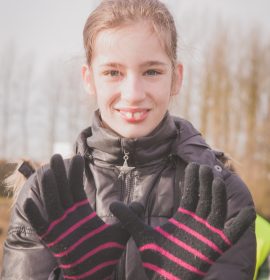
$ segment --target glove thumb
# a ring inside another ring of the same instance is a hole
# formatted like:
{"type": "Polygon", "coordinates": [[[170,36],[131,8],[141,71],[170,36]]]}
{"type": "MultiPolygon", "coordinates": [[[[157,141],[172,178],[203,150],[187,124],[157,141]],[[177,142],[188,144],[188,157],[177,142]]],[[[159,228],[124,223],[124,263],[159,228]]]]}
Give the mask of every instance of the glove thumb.
{"type": "Polygon", "coordinates": [[[43,235],[48,227],[48,223],[45,221],[40,212],[38,208],[35,204],[31,198],[28,198],[25,203],[23,207],[26,215],[32,227],[36,232],[39,236],[43,235]]]}
{"type": "Polygon", "coordinates": [[[256,213],[253,207],[244,207],[232,221],[225,229],[225,233],[229,239],[233,244],[237,242],[238,240],[244,233],[248,228],[250,226],[253,224],[256,218],[256,213]]]}
{"type": "Polygon", "coordinates": [[[137,203],[131,203],[130,208],[123,203],[118,201],[117,202],[113,202],[110,206],[110,210],[113,214],[115,216],[118,218],[124,228],[131,234],[135,241],[139,239],[138,238],[140,232],[144,231],[145,227],[145,225],[141,219],[137,216],[137,212],[140,216],[144,207],[141,204],[137,203]]]}

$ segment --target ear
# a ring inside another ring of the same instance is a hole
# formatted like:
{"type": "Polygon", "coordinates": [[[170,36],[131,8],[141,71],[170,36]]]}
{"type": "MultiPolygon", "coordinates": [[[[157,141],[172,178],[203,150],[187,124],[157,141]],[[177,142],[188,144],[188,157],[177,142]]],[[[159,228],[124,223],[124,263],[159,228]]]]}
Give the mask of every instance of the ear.
{"type": "Polygon", "coordinates": [[[83,81],[84,81],[84,85],[86,92],[90,94],[90,95],[94,95],[95,93],[95,88],[93,80],[93,74],[90,67],[86,64],[84,64],[81,69],[83,81]]]}
{"type": "Polygon", "coordinates": [[[175,68],[174,70],[172,84],[172,88],[171,95],[177,95],[179,92],[182,86],[183,74],[183,65],[180,63],[178,63],[175,68]]]}

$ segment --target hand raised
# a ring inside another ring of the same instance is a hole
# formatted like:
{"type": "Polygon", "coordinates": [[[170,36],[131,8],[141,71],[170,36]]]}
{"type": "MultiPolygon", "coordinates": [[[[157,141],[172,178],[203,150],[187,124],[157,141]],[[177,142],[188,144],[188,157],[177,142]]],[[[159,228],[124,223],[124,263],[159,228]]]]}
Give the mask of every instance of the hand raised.
{"type": "Polygon", "coordinates": [[[24,206],[24,209],[30,223],[37,233],[40,238],[58,261],[59,266],[63,271],[64,279],[110,279],[114,269],[120,258],[130,234],[121,228],[119,224],[109,225],[103,222],[92,209],[87,199],[83,186],[84,161],[82,157],[77,155],[72,158],[69,171],[67,176],[63,160],[60,155],[54,155],[50,162],[50,168],[44,174],[41,181],[41,189],[44,201],[44,205],[47,215],[45,219],[32,199],[27,199],[24,206]]]}
{"type": "Polygon", "coordinates": [[[206,166],[200,166],[194,163],[190,163],[185,170],[184,190],[180,205],[177,212],[164,225],[154,228],[144,224],[135,213],[141,211],[141,205],[135,202],[128,207],[119,202],[112,203],[110,207],[111,211],[120,221],[126,230],[130,232],[138,247],[145,270],[149,279],[191,280],[200,279],[204,277],[211,266],[216,260],[220,256],[238,240],[255,219],[255,213],[253,208],[244,208],[240,212],[229,225],[225,225],[227,202],[225,184],[220,178],[213,179],[213,174],[211,168],[206,166]]]}

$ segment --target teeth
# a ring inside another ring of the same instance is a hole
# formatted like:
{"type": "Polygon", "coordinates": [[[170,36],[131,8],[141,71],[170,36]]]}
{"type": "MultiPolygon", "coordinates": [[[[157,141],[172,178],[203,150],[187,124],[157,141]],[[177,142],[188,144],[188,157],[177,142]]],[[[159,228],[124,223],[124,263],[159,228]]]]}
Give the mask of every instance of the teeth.
{"type": "Polygon", "coordinates": [[[129,119],[133,118],[132,117],[132,113],[130,112],[126,112],[126,117],[129,119]]]}
{"type": "Polygon", "coordinates": [[[142,113],[140,112],[135,112],[133,115],[135,120],[139,120],[141,117],[142,113]]]}
{"type": "Polygon", "coordinates": [[[144,113],[144,111],[133,112],[123,111],[121,113],[126,116],[124,117],[128,119],[140,120],[142,117],[144,113]]]}

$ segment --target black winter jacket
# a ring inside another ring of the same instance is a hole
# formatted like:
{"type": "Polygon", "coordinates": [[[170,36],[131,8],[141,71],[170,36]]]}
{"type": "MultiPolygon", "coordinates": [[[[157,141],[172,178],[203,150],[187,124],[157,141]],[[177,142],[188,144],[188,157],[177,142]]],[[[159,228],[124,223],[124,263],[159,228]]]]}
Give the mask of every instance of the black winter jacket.
{"type": "MultiPolygon", "coordinates": [[[[85,190],[91,205],[102,219],[109,224],[117,221],[109,211],[110,202],[121,200],[128,204],[132,201],[138,201],[145,206],[145,222],[153,226],[160,225],[174,214],[179,205],[184,172],[187,163],[192,162],[209,165],[213,168],[215,176],[221,176],[226,183],[228,207],[227,220],[232,218],[245,206],[253,206],[252,198],[246,186],[237,175],[227,170],[217,158],[215,152],[211,150],[199,134],[190,123],[182,119],[172,117],[167,113],[160,125],[148,136],[137,139],[129,139],[121,138],[109,130],[101,127],[101,123],[97,112],[92,126],[81,133],[76,144],[76,152],[85,157],[85,190]],[[124,164],[123,155],[128,153],[128,163],[130,170],[125,174],[120,175],[120,167],[124,164]]],[[[44,166],[31,176],[23,187],[13,210],[7,239],[4,246],[4,254],[2,280],[16,280],[23,279],[31,280],[60,279],[59,270],[54,259],[48,250],[40,241],[30,226],[23,210],[23,205],[27,197],[32,197],[46,218],[40,186],[41,177],[47,166],[44,166]]],[[[250,227],[237,243],[218,259],[204,279],[233,280],[252,280],[255,265],[256,245],[254,228],[250,227]]],[[[137,248],[131,238],[115,272],[115,279],[140,280],[147,279],[142,268],[137,248]]],[[[66,160],[67,169],[70,161],[66,160]]]]}

